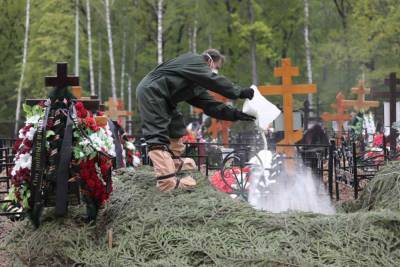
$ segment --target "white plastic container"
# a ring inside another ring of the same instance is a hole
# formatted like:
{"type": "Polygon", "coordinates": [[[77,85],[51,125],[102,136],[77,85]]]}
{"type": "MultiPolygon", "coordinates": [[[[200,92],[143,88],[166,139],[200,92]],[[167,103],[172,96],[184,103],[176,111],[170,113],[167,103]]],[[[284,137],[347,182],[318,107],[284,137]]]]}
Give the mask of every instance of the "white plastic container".
{"type": "Polygon", "coordinates": [[[263,130],[267,130],[271,122],[279,116],[281,112],[275,105],[270,102],[261,94],[256,86],[252,85],[251,87],[254,91],[254,96],[251,100],[247,99],[245,101],[242,110],[245,113],[256,117],[256,122],[257,126],[263,130]]]}

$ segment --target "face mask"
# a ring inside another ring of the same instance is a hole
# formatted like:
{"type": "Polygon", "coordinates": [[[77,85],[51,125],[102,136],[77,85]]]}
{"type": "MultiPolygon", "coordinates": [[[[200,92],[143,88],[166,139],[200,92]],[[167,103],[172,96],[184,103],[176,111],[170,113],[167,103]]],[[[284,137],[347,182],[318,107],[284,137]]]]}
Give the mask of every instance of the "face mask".
{"type": "Polygon", "coordinates": [[[206,54],[208,57],[209,58],[211,71],[216,74],[218,74],[218,69],[215,68],[215,64],[211,56],[207,53],[206,54]]]}

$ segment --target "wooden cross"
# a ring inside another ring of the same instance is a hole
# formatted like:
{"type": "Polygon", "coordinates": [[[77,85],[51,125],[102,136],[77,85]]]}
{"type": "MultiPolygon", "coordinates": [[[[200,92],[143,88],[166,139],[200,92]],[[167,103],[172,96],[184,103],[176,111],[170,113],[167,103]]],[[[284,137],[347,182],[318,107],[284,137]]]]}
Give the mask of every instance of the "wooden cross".
{"type": "Polygon", "coordinates": [[[389,78],[385,79],[384,84],[385,82],[385,85],[389,86],[389,92],[378,92],[374,90],[373,89],[372,96],[377,97],[389,98],[390,107],[390,111],[389,115],[390,119],[390,150],[392,151],[396,151],[396,137],[397,133],[396,129],[392,128],[393,123],[397,121],[396,114],[396,98],[400,96],[400,92],[398,91],[397,90],[397,85],[400,84],[400,79],[396,79],[396,73],[390,73],[389,78]]]}
{"type": "MultiPolygon", "coordinates": [[[[54,87],[60,90],[69,86],[72,86],[72,92],[75,97],[84,104],[85,108],[93,112],[98,111],[100,103],[100,100],[94,98],[92,99],[85,99],[81,98],[82,95],[81,88],[79,85],[79,77],[73,76],[67,76],[67,63],[57,63],[57,76],[49,76],[45,77],[45,86],[54,87]]],[[[45,101],[45,99],[26,99],[25,103],[33,106],[45,101]]]]}
{"type": "Polygon", "coordinates": [[[67,63],[57,63],[57,76],[46,76],[45,79],[45,86],[54,87],[58,88],[56,89],[61,89],[70,86],[79,86],[79,77],[75,76],[68,76],[67,73],[67,63]]]}
{"type": "MultiPolygon", "coordinates": [[[[274,77],[282,77],[282,85],[275,85],[259,86],[260,93],[263,95],[283,95],[283,105],[284,127],[284,139],[277,144],[292,145],[301,140],[303,134],[302,130],[294,131],[293,128],[293,94],[299,94],[316,93],[317,89],[315,84],[299,84],[293,85],[292,81],[292,77],[299,76],[299,67],[292,67],[290,58],[282,59],[282,67],[276,67],[274,70],[274,77]]],[[[277,146],[277,152],[284,153],[288,156],[294,156],[295,151],[293,147],[281,147],[277,146]]]]}
{"type": "MultiPolygon", "coordinates": [[[[207,133],[211,134],[213,139],[217,139],[218,137],[219,132],[221,132],[222,136],[222,143],[224,144],[228,144],[229,142],[229,129],[232,125],[232,122],[228,121],[224,121],[215,119],[216,118],[211,118],[211,125],[207,131],[207,133]]],[[[211,91],[208,91],[211,96],[217,101],[224,103],[228,102],[228,98],[211,91]]],[[[195,108],[194,111],[195,113],[199,113],[203,112],[203,110],[199,108],[195,108]]]]}
{"type": "Polygon", "coordinates": [[[213,139],[217,139],[218,137],[218,135],[221,131],[222,139],[222,143],[227,146],[229,143],[229,128],[231,127],[232,123],[233,122],[229,121],[218,120],[214,118],[212,118],[211,125],[207,132],[211,134],[213,139]]]}
{"type": "Polygon", "coordinates": [[[351,120],[351,116],[349,114],[345,114],[345,110],[348,108],[345,104],[345,100],[344,95],[340,92],[339,92],[336,97],[336,102],[335,104],[331,104],[331,106],[335,111],[336,109],[336,114],[332,114],[330,113],[324,112],[321,117],[324,121],[336,121],[338,125],[338,144],[342,143],[341,142],[343,125],[344,121],[348,121],[351,120]]]}
{"type": "Polygon", "coordinates": [[[108,111],[105,112],[106,115],[113,120],[118,120],[123,117],[128,117],[129,115],[133,115],[133,112],[131,112],[124,110],[119,110],[117,107],[122,105],[116,101],[111,97],[109,97],[108,101],[104,103],[108,106],[108,111]]]}
{"type": "Polygon", "coordinates": [[[364,80],[360,80],[359,85],[357,88],[352,88],[351,91],[353,94],[357,94],[358,95],[357,100],[344,100],[344,104],[348,107],[354,107],[352,108],[356,111],[360,111],[362,109],[365,111],[369,109],[371,107],[376,107],[380,106],[378,101],[367,101],[365,100],[365,96],[366,94],[370,94],[370,88],[365,88],[364,84],[364,80]]]}

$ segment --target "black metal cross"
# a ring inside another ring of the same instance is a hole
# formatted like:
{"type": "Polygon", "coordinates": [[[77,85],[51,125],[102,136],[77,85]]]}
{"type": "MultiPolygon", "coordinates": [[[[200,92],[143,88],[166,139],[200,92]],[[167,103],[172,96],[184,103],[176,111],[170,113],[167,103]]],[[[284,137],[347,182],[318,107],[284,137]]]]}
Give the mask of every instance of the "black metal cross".
{"type": "Polygon", "coordinates": [[[54,87],[58,89],[60,89],[64,88],[68,86],[78,86],[79,84],[79,77],[73,76],[67,76],[67,63],[57,63],[57,76],[49,76],[45,77],[45,86],[54,87]]]}
{"type": "Polygon", "coordinates": [[[389,78],[385,79],[385,82],[384,80],[385,85],[389,86],[389,92],[378,92],[374,90],[373,89],[372,96],[376,97],[376,96],[380,97],[389,98],[390,108],[390,145],[391,153],[394,153],[396,150],[396,131],[392,126],[393,123],[396,122],[396,98],[400,96],[400,91],[397,91],[397,85],[400,84],[400,79],[396,79],[396,73],[390,73],[389,78]]]}

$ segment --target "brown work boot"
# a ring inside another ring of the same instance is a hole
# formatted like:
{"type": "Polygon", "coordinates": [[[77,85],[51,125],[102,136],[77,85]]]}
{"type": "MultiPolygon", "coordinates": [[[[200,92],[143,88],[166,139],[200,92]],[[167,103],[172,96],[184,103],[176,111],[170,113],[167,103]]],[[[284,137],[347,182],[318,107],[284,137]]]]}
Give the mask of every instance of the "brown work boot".
{"type": "Polygon", "coordinates": [[[191,176],[186,176],[180,179],[175,177],[174,177],[163,179],[157,181],[157,188],[162,192],[168,192],[172,190],[177,188],[188,191],[193,190],[197,183],[196,182],[191,176]]]}
{"type": "Polygon", "coordinates": [[[195,179],[190,176],[186,176],[182,178],[181,178],[179,182],[178,188],[189,191],[194,189],[196,185],[197,184],[195,179]]]}
{"type": "Polygon", "coordinates": [[[169,148],[176,158],[173,159],[174,161],[176,173],[182,170],[194,170],[198,167],[197,166],[194,160],[190,158],[180,158],[185,149],[185,146],[181,140],[181,138],[177,138],[179,139],[170,139],[170,143],[169,148]]]}
{"type": "Polygon", "coordinates": [[[188,176],[178,180],[175,174],[175,170],[176,172],[174,161],[171,156],[170,152],[160,149],[154,149],[156,150],[151,150],[148,154],[153,163],[155,174],[157,178],[157,188],[162,192],[167,192],[172,190],[176,188],[180,188],[186,190],[192,189],[196,185],[196,181],[192,177],[188,176]]]}
{"type": "Polygon", "coordinates": [[[172,177],[170,178],[163,179],[161,180],[157,180],[157,188],[162,192],[168,192],[176,188],[177,179],[176,177],[172,177]]]}
{"type": "Polygon", "coordinates": [[[177,159],[174,159],[175,168],[176,172],[190,170],[194,170],[198,167],[197,166],[194,160],[190,158],[181,158],[177,159]]]}
{"type": "Polygon", "coordinates": [[[176,156],[180,157],[183,153],[185,149],[185,146],[181,140],[181,138],[178,138],[174,139],[170,138],[170,141],[169,148],[175,156],[176,156]]]}

